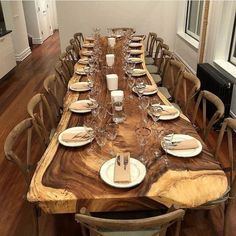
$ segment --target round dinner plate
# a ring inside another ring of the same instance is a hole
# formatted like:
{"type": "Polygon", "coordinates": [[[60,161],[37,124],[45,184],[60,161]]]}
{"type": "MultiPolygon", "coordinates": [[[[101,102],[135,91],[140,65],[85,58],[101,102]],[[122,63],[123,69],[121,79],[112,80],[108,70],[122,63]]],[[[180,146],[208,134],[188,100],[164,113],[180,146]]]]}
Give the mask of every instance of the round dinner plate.
{"type": "Polygon", "coordinates": [[[94,51],[81,51],[81,54],[84,56],[92,56],[93,52],[94,51]]]}
{"type": "MultiPolygon", "coordinates": [[[[145,92],[144,90],[143,95],[152,95],[157,93],[158,89],[156,88],[157,89],[149,92],[145,92]]],[[[153,85],[146,85],[146,88],[151,86],[153,85]]]]}
{"type": "Polygon", "coordinates": [[[59,143],[65,146],[70,147],[76,147],[83,146],[93,141],[94,137],[92,137],[92,138],[85,141],[75,142],[66,142],[62,140],[62,135],[65,133],[74,133],[76,134],[80,132],[85,132],[87,130],[93,130],[93,129],[88,127],[88,128],[83,127],[79,126],[81,127],[75,127],[69,128],[65,130],[61,133],[60,134],[58,138],[59,143]]]}
{"type": "Polygon", "coordinates": [[[128,59],[128,63],[129,62],[137,64],[141,63],[144,61],[140,58],[132,57],[128,59]]]}
{"type": "Polygon", "coordinates": [[[173,108],[176,109],[176,114],[168,115],[160,116],[159,120],[170,120],[178,118],[180,115],[180,111],[176,108],[173,106],[164,105],[156,104],[151,105],[153,106],[157,106],[163,108],[165,110],[169,108],[173,108]]]}
{"type": "Polygon", "coordinates": [[[142,38],[140,37],[132,37],[131,41],[136,42],[138,42],[142,40],[142,38]]]}
{"type": "Polygon", "coordinates": [[[79,59],[78,63],[82,65],[86,65],[90,62],[88,62],[88,58],[83,58],[79,59]]]}
{"type": "Polygon", "coordinates": [[[132,158],[130,158],[130,166],[131,182],[129,183],[115,183],[114,180],[114,170],[116,158],[112,158],[103,164],[100,170],[100,175],[102,180],[109,185],[113,187],[120,188],[129,188],[137,185],[141,183],[145,177],[146,175],[146,167],[141,162],[136,159],[132,158]]]}
{"type": "Polygon", "coordinates": [[[93,48],[94,46],[94,44],[92,43],[85,43],[87,44],[83,44],[82,47],[85,48],[93,48]]]}
{"type": "Polygon", "coordinates": [[[77,83],[72,83],[74,84],[76,84],[87,85],[88,87],[86,88],[77,89],[72,87],[71,88],[72,84],[70,86],[69,85],[70,90],[78,92],[88,91],[91,89],[89,88],[88,83],[89,82],[75,82],[77,83]]]}
{"type": "Polygon", "coordinates": [[[143,69],[134,69],[132,75],[134,77],[139,77],[145,75],[146,75],[146,71],[143,69]]]}
{"type": "Polygon", "coordinates": [[[142,45],[141,43],[130,43],[129,46],[130,47],[134,48],[139,47],[143,46],[142,45]]]}
{"type": "Polygon", "coordinates": [[[141,50],[130,50],[130,54],[133,55],[139,55],[143,53],[143,51],[141,50]]]}
{"type": "MultiPolygon", "coordinates": [[[[72,112],[77,113],[86,113],[91,112],[91,109],[83,109],[85,110],[77,109],[73,109],[69,108],[72,112]]],[[[91,103],[91,101],[90,100],[79,100],[74,102],[70,105],[75,104],[87,103],[91,103]]]]}
{"type": "MultiPolygon", "coordinates": [[[[173,150],[167,149],[166,152],[174,156],[179,157],[185,158],[189,157],[193,157],[201,153],[202,149],[202,145],[200,141],[196,139],[199,145],[199,147],[193,149],[179,150],[173,150]]],[[[195,138],[189,135],[181,134],[174,134],[172,139],[171,141],[173,142],[182,141],[190,139],[195,139],[195,138]]],[[[161,142],[161,145],[163,149],[163,142],[161,142]]]]}

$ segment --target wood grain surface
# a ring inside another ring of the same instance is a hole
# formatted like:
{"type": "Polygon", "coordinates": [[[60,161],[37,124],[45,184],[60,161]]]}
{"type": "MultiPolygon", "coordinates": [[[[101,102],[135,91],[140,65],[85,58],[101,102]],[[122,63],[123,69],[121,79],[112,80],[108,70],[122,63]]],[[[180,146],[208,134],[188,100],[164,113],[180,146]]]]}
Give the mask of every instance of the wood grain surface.
{"type": "MultiPolygon", "coordinates": [[[[153,132],[150,137],[144,151],[147,170],[147,174],[144,180],[139,186],[128,189],[117,189],[109,186],[102,181],[99,175],[99,171],[103,163],[111,158],[109,151],[112,143],[108,141],[102,150],[97,145],[94,151],[89,150],[90,144],[82,147],[74,148],[70,148],[64,147],[58,143],[58,135],[67,128],[82,125],[85,120],[92,118],[90,113],[80,115],[72,113],[68,110],[68,106],[74,101],[86,98],[88,94],[87,92],[80,93],[68,91],[65,100],[64,111],[56,132],[51,142],[38,165],[32,180],[30,188],[27,196],[29,201],[38,203],[45,212],[52,213],[70,213],[77,212],[80,208],[84,206],[93,212],[106,211],[118,211],[148,209],[159,208],[161,203],[167,206],[175,205],[177,207],[196,207],[208,201],[216,199],[222,195],[227,189],[227,179],[219,164],[212,159],[205,144],[203,143],[189,121],[184,115],[172,121],[159,121],[156,129],[160,131],[188,134],[199,139],[202,143],[204,152],[193,158],[176,158],[172,156],[165,157],[160,145],[160,141],[153,132]],[[162,157],[156,158],[153,153],[154,148],[159,148],[163,153],[162,157]]],[[[140,151],[135,134],[135,130],[142,120],[141,113],[137,96],[132,100],[128,98],[130,92],[124,78],[125,75],[122,68],[123,58],[121,51],[123,44],[123,39],[117,41],[115,48],[115,71],[119,77],[119,88],[125,91],[125,101],[124,106],[126,117],[125,122],[119,125],[117,138],[114,142],[114,147],[116,151],[123,152],[129,151],[132,158],[138,158],[140,151]]],[[[99,86],[100,90],[99,99],[99,103],[108,106],[110,99],[110,93],[106,87],[106,81],[104,77],[104,73],[101,71],[96,74],[95,86],[99,86]]],[[[103,50],[102,63],[105,64],[105,56],[107,48],[107,40],[105,37],[100,39],[100,44],[103,50]]],[[[161,104],[170,104],[159,91],[157,94],[150,97],[150,99],[158,99],[161,104]]],[[[86,81],[86,76],[81,76],[74,75],[70,82],[81,81],[86,81]]],[[[154,82],[149,73],[144,77],[147,83],[153,84],[154,82]]],[[[106,122],[105,118],[102,122],[98,122],[98,126],[103,126],[106,122]]],[[[143,63],[142,68],[147,69],[143,63]]],[[[150,121],[147,125],[152,125],[150,121]]]]}

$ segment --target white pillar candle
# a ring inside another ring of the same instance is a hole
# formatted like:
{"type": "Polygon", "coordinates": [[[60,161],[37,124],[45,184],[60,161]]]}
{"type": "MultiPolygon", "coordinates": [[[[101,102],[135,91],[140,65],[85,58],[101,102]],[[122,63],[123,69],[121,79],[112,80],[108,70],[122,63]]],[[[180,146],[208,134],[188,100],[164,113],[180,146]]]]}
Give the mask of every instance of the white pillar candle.
{"type": "Polygon", "coordinates": [[[106,62],[109,67],[112,67],[114,63],[114,58],[115,58],[114,54],[106,54],[106,62]]]}
{"type": "Polygon", "coordinates": [[[117,90],[118,88],[118,75],[116,74],[110,74],[106,75],[107,86],[108,90],[117,90]]]}
{"type": "Polygon", "coordinates": [[[115,46],[116,42],[116,38],[111,37],[109,38],[108,39],[108,44],[113,48],[115,46]]]}

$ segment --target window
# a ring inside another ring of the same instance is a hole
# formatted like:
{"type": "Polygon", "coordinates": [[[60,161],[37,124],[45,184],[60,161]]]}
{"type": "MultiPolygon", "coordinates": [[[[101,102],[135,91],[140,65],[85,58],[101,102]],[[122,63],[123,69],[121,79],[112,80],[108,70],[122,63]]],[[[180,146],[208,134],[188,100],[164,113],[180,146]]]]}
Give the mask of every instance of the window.
{"type": "Polygon", "coordinates": [[[203,1],[201,0],[188,0],[187,3],[187,11],[186,18],[185,33],[186,33],[198,41],[199,41],[200,32],[201,26],[202,15],[203,7],[203,1]]]}
{"type": "Polygon", "coordinates": [[[230,49],[229,56],[229,62],[234,63],[232,64],[236,65],[236,16],[235,14],[234,24],[232,32],[232,36],[230,49]]]}

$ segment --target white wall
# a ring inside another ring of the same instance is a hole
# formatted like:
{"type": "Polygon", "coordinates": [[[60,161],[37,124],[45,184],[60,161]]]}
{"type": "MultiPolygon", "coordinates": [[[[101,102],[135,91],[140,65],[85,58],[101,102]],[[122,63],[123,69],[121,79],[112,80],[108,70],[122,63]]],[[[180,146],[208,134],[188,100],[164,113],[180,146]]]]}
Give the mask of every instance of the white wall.
{"type": "Polygon", "coordinates": [[[112,27],[135,27],[137,34],[146,34],[151,31],[157,32],[159,36],[163,37],[164,41],[170,46],[170,50],[174,48],[174,41],[176,29],[176,15],[177,1],[150,1],[145,1],[56,1],[57,7],[58,20],[61,44],[61,48],[63,51],[69,43],[69,39],[72,38],[75,32],[82,32],[85,34],[91,34],[94,27],[98,27],[102,29],[102,33],[106,33],[107,28],[112,27]]]}
{"type": "Polygon", "coordinates": [[[27,29],[27,33],[31,36],[33,40],[33,44],[41,44],[43,41],[40,31],[40,28],[37,13],[36,13],[37,11],[35,1],[31,1],[25,0],[27,1],[23,1],[23,5],[26,22],[27,29]]]}
{"type": "Polygon", "coordinates": [[[12,34],[13,44],[15,52],[16,60],[21,61],[25,59],[31,52],[30,48],[29,48],[27,32],[26,27],[25,18],[23,9],[22,0],[17,0],[19,1],[2,1],[2,5],[4,17],[6,25],[7,30],[12,30],[12,34]]]}

